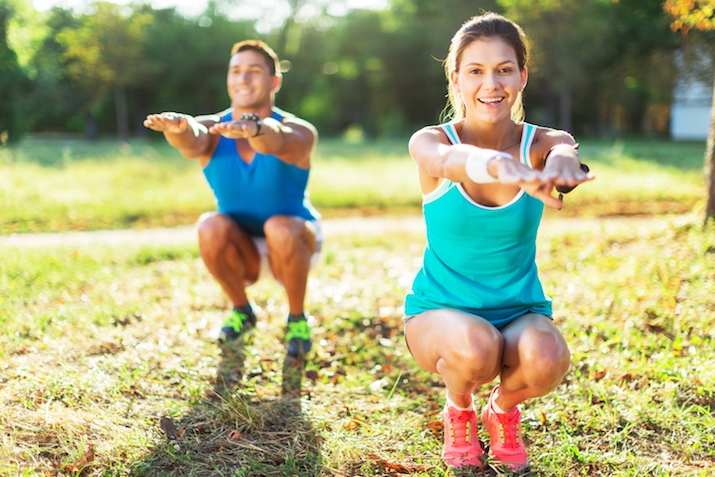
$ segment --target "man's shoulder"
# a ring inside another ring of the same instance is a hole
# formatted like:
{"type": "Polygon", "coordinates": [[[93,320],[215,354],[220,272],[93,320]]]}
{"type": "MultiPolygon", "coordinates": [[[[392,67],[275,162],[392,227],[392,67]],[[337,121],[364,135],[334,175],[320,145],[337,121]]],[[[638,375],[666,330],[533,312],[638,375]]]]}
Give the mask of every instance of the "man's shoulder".
{"type": "Polygon", "coordinates": [[[231,113],[231,107],[224,110],[213,114],[198,115],[194,117],[196,121],[200,123],[205,125],[210,126],[216,123],[221,122],[224,117],[231,113]]]}
{"type": "Polygon", "coordinates": [[[272,109],[274,118],[279,119],[277,120],[290,119],[300,119],[294,114],[277,107],[273,106],[272,109]]]}
{"type": "Polygon", "coordinates": [[[280,122],[287,125],[294,126],[300,126],[310,131],[313,135],[317,135],[317,131],[315,127],[308,121],[299,117],[292,113],[288,112],[276,107],[273,107],[274,118],[280,122]]]}

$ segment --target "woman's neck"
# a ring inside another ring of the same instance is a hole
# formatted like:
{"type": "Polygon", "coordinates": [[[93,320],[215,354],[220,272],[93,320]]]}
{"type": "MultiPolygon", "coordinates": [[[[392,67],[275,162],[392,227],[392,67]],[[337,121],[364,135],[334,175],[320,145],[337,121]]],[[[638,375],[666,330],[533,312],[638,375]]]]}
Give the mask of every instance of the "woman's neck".
{"type": "Polygon", "coordinates": [[[462,129],[460,136],[463,143],[473,145],[481,148],[505,151],[519,144],[521,140],[522,127],[511,120],[503,122],[499,124],[476,124],[465,119],[462,125],[462,129]]]}

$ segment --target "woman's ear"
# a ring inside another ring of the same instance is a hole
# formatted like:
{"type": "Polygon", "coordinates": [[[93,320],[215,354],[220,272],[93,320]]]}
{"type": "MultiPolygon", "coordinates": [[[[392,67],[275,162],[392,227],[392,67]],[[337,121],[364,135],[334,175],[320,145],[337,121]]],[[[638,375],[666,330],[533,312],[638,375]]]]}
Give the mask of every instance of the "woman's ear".
{"type": "Polygon", "coordinates": [[[526,67],[525,66],[521,74],[521,91],[523,91],[527,85],[528,81],[528,71],[526,67]]]}
{"type": "Polygon", "coordinates": [[[458,74],[456,71],[452,70],[450,73],[450,77],[451,81],[453,87],[456,92],[460,92],[461,91],[458,83],[458,74]]]}

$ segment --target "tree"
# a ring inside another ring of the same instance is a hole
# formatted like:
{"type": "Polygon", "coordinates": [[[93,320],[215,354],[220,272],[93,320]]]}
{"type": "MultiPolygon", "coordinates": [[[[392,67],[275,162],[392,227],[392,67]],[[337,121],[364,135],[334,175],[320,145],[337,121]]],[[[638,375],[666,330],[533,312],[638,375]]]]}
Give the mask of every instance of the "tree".
{"type": "MultiPolygon", "coordinates": [[[[670,27],[675,31],[681,30],[685,34],[692,29],[703,31],[715,30],[715,0],[666,0],[664,7],[666,12],[675,18],[670,27]]],[[[715,79],[713,89],[713,102],[711,110],[710,124],[705,156],[705,173],[707,185],[707,201],[705,221],[715,220],[715,79]]]]}
{"type": "Polygon", "coordinates": [[[25,80],[25,76],[20,67],[15,53],[8,44],[8,25],[13,12],[10,4],[4,1],[0,1],[0,144],[18,140],[20,134],[19,101],[25,80]]]}
{"type": "Polygon", "coordinates": [[[139,84],[155,70],[155,66],[147,60],[144,51],[147,25],[154,19],[150,14],[135,12],[111,3],[101,2],[96,4],[96,11],[90,15],[83,15],[80,20],[81,26],[76,29],[65,29],[58,34],[57,40],[64,48],[63,58],[67,61],[67,71],[70,77],[87,92],[90,99],[88,110],[91,124],[94,120],[93,109],[97,109],[107,92],[113,92],[117,119],[118,135],[121,140],[127,140],[129,133],[129,126],[126,91],[128,87],[139,84]]]}

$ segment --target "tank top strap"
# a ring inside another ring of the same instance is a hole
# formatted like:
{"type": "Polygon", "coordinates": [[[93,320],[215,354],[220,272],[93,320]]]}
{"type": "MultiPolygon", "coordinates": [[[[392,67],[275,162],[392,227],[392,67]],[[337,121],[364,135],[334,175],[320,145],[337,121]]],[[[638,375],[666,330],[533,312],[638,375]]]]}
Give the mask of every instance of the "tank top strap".
{"type": "Polygon", "coordinates": [[[522,137],[520,145],[520,160],[526,165],[533,168],[530,158],[530,149],[536,135],[537,127],[534,125],[524,122],[523,125],[522,137]]]}
{"type": "Polygon", "coordinates": [[[456,131],[455,124],[454,122],[451,122],[440,125],[440,127],[447,136],[451,143],[456,145],[457,144],[462,144],[456,131]]]}

